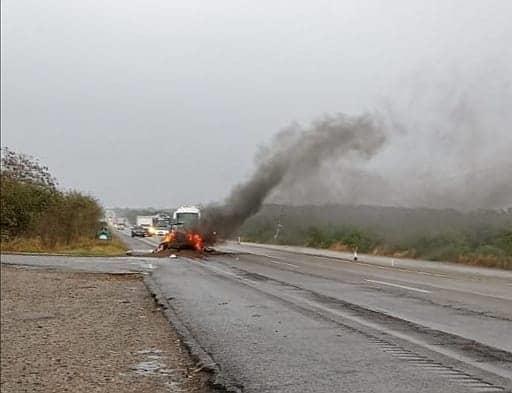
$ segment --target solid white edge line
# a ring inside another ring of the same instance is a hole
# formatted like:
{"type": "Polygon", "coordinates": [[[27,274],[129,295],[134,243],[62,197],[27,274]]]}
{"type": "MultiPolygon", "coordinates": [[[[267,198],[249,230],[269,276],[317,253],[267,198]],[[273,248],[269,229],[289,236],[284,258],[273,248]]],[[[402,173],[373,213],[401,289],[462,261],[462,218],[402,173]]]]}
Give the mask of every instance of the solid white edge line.
{"type": "Polygon", "coordinates": [[[384,285],[400,288],[404,289],[418,292],[423,293],[431,293],[431,291],[411,287],[382,281],[365,279],[366,282],[374,283],[384,285]]]}

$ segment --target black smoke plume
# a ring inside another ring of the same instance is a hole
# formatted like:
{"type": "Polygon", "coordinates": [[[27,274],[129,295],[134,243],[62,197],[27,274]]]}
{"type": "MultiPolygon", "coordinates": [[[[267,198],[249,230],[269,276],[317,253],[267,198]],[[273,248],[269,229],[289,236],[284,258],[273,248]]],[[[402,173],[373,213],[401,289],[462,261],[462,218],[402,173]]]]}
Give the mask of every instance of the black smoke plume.
{"type": "Polygon", "coordinates": [[[321,168],[323,164],[330,160],[343,157],[358,160],[367,160],[374,156],[384,144],[386,140],[386,134],[380,121],[376,116],[366,115],[354,117],[339,114],[332,116],[326,116],[314,122],[307,129],[295,124],[283,130],[276,135],[271,144],[262,149],[257,158],[257,166],[255,172],[247,182],[237,185],[233,190],[223,205],[211,206],[204,210],[205,231],[210,233],[215,232],[223,239],[233,235],[246,219],[258,212],[268,195],[285,180],[299,182],[301,177],[313,174],[321,168]]]}

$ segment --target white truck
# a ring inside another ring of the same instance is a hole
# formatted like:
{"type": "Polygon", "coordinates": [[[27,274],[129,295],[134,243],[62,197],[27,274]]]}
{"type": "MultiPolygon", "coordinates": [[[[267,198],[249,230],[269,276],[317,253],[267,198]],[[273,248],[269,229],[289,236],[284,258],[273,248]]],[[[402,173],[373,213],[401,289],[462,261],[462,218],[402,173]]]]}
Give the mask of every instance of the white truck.
{"type": "Polygon", "coordinates": [[[199,208],[195,206],[182,206],[176,210],[173,214],[173,221],[175,225],[180,226],[187,228],[198,226],[201,214],[199,208]]]}
{"type": "Polygon", "coordinates": [[[118,230],[123,230],[128,226],[128,222],[126,218],[124,217],[114,217],[113,222],[113,226],[118,230]]]}
{"type": "Polygon", "coordinates": [[[136,226],[140,226],[146,229],[152,227],[153,223],[153,216],[137,216],[136,219],[136,226]]]}

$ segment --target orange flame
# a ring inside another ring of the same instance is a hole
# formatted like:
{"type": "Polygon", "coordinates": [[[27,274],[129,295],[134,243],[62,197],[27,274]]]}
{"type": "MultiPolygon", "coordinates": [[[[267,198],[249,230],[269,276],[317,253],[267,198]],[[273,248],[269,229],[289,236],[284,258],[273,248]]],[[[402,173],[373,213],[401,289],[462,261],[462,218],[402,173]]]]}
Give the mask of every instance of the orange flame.
{"type": "Polygon", "coordinates": [[[204,242],[200,234],[198,233],[192,232],[188,232],[187,235],[187,241],[192,247],[198,251],[202,251],[204,247],[204,242]]]}
{"type": "Polygon", "coordinates": [[[163,240],[163,242],[170,243],[175,240],[176,235],[175,237],[175,232],[174,230],[170,230],[165,236],[163,240]]]}
{"type": "MultiPolygon", "coordinates": [[[[185,235],[185,239],[186,243],[189,247],[193,248],[198,251],[203,251],[204,247],[204,240],[200,234],[192,231],[188,231],[185,235]]],[[[173,242],[177,241],[178,237],[175,230],[171,230],[165,237],[162,243],[172,244],[173,242]]]]}

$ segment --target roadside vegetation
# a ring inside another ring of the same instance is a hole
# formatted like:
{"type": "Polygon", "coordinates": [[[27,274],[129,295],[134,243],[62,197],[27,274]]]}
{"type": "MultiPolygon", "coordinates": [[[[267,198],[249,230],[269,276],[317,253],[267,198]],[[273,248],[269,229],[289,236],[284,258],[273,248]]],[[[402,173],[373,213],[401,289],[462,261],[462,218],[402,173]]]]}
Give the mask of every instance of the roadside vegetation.
{"type": "Polygon", "coordinates": [[[494,210],[484,210],[469,212],[460,212],[455,210],[411,209],[387,207],[330,205],[326,206],[305,206],[299,207],[267,205],[258,214],[247,221],[241,229],[240,234],[243,240],[256,242],[306,246],[344,251],[358,250],[358,252],[399,257],[418,258],[439,261],[449,261],[475,265],[512,269],[512,209],[498,211],[494,210]],[[275,233],[280,225],[277,238],[275,233]]]}
{"type": "Polygon", "coordinates": [[[92,197],[76,191],[62,191],[58,189],[56,181],[47,168],[31,157],[2,148],[0,180],[0,236],[2,252],[33,252],[66,253],[78,255],[120,255],[126,250],[119,240],[101,241],[96,239],[96,233],[100,229],[103,212],[97,200],[92,197]]]}

